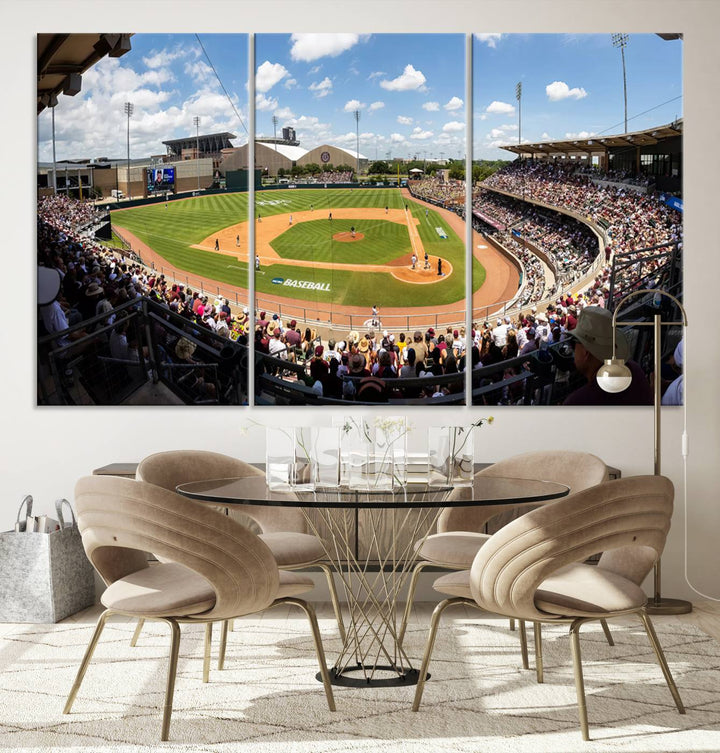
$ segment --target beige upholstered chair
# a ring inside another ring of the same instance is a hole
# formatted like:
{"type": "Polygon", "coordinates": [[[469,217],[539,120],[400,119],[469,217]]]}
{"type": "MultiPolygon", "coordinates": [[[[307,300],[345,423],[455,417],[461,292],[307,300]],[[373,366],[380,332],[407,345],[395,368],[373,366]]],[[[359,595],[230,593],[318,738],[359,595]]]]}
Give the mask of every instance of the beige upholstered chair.
{"type": "MultiPolygon", "coordinates": [[[[412,607],[419,574],[427,567],[439,567],[454,570],[469,569],[477,553],[490,537],[485,528],[489,521],[507,522],[508,518],[529,510],[537,505],[501,506],[445,507],[438,520],[437,533],[416,544],[420,561],[416,565],[411,576],[405,610],[398,639],[402,642],[412,607]]],[[[605,463],[596,456],[585,452],[552,450],[528,452],[500,461],[477,473],[477,477],[489,476],[552,481],[569,486],[571,494],[608,481],[608,472],[605,463]]],[[[520,621],[520,635],[523,667],[529,667],[525,623],[520,621]]],[[[450,496],[460,498],[471,490],[458,487],[450,496]]],[[[540,625],[535,624],[535,643],[540,641],[540,625]]],[[[538,681],[542,681],[542,664],[537,662],[538,681]]],[[[612,644],[612,639],[606,625],[602,623],[608,642],[612,644]]],[[[514,619],[510,627],[514,630],[514,619]]]]}
{"type": "Polygon", "coordinates": [[[434,612],[413,706],[418,711],[440,616],[447,607],[456,604],[472,605],[502,615],[536,622],[569,623],[581,728],[584,740],[589,738],[578,629],[586,622],[636,613],[643,623],[679,712],[684,714],[684,708],[646,609],[647,599],[640,585],[663,550],[672,515],[674,490],[671,482],[663,476],[638,476],[599,485],[532,511],[510,523],[492,536],[478,552],[470,570],[451,573],[440,578],[434,584],[435,590],[453,597],[440,602],[434,612]],[[585,563],[586,558],[603,551],[597,566],[585,563]]]}
{"type": "MultiPolygon", "coordinates": [[[[299,574],[279,571],[271,551],[254,533],[222,513],[153,485],[126,478],[92,476],[80,479],[76,485],[75,496],[78,523],[87,555],[107,586],[101,600],[106,609],[100,617],[79,669],[64,710],[65,715],[70,712],[104,626],[110,616],[117,614],[161,621],[167,624],[171,632],[171,645],[161,738],[168,740],[179,647],[181,622],[205,623],[207,636],[213,622],[258,612],[280,603],[295,605],[303,609],[309,618],[329,709],[336,710],[314,610],[309,603],[294,597],[313,588],[312,580],[299,574]],[[149,566],[147,551],[155,552],[162,560],[149,566]]],[[[205,662],[209,662],[209,644],[206,640],[205,662]]]]}
{"type": "MultiPolygon", "coordinates": [[[[310,567],[319,567],[325,574],[341,638],[346,638],[331,566],[325,561],[326,555],[323,545],[317,537],[307,533],[307,526],[302,512],[299,508],[289,507],[254,505],[239,505],[227,512],[232,516],[237,515],[244,524],[255,523],[260,537],[272,552],[280,570],[294,570],[310,567]]],[[[264,472],[241,460],[215,452],[192,450],[161,452],[148,456],[139,463],[136,473],[136,479],[173,491],[179,484],[212,479],[257,476],[264,476],[264,472]]],[[[228,625],[224,623],[222,629],[218,667],[222,669],[224,662],[228,625]]],[[[132,641],[134,645],[142,628],[140,621],[132,641]]]]}

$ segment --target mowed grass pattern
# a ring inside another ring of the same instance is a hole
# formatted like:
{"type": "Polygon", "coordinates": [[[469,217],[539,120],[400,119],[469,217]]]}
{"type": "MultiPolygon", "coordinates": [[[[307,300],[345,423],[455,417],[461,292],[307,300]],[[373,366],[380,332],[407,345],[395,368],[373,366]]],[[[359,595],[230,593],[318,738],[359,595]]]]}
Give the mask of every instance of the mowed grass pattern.
{"type": "Polygon", "coordinates": [[[246,193],[234,193],[200,197],[155,204],[112,212],[112,223],[126,228],[175,267],[216,281],[246,288],[248,284],[247,263],[248,238],[242,238],[238,255],[243,261],[234,260],[232,257],[205,252],[191,247],[218,230],[248,220],[248,202],[246,193]]]}
{"type": "MultiPolygon", "coordinates": [[[[431,306],[458,302],[464,298],[464,244],[433,209],[408,200],[408,208],[419,221],[418,230],[424,246],[436,264],[438,254],[451,263],[455,273],[433,285],[418,285],[399,281],[387,273],[363,273],[275,264],[260,271],[255,278],[256,290],[320,303],[365,306],[431,306]],[[277,277],[327,283],[330,291],[319,291],[273,284],[272,279],[277,277]],[[445,241],[439,237],[435,227],[441,227],[449,236],[445,241]]],[[[214,233],[247,219],[247,193],[233,193],[200,197],[133,208],[112,213],[114,223],[126,228],[177,268],[223,283],[247,288],[247,237],[241,237],[240,260],[190,247],[214,233]]],[[[293,189],[257,192],[256,197],[256,215],[266,216],[310,210],[318,214],[318,228],[333,208],[358,207],[403,208],[405,203],[399,189],[293,189]]],[[[383,263],[410,251],[410,243],[407,228],[397,224],[405,240],[401,246],[375,251],[377,258],[365,252],[365,241],[345,244],[332,243],[332,253],[339,246],[348,246],[340,251],[350,263],[383,263]]],[[[327,235],[314,251],[304,241],[290,253],[278,252],[288,257],[331,261],[311,254],[328,253],[321,248],[329,242],[327,235]]],[[[333,219],[334,233],[354,225],[361,231],[363,221],[333,219]]],[[[485,269],[474,259],[473,264],[474,288],[480,287],[485,278],[485,269]]],[[[312,221],[295,225],[288,230],[296,230],[312,221]]]]}
{"type": "Polygon", "coordinates": [[[411,253],[412,248],[407,226],[385,220],[361,219],[354,220],[325,218],[295,224],[269,244],[281,257],[331,263],[349,263],[384,264],[404,254],[411,253]],[[353,228],[364,236],[361,240],[347,242],[334,240],[333,236],[342,232],[350,233],[353,228]]]}

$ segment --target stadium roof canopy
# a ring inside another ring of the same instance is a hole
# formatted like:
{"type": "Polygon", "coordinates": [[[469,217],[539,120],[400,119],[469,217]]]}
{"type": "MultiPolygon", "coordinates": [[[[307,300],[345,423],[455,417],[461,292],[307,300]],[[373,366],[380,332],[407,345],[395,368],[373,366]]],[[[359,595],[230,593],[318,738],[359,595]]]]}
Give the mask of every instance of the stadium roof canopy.
{"type": "Polygon", "coordinates": [[[37,34],[37,114],[41,112],[48,106],[54,106],[60,93],[72,96],[81,91],[81,75],[106,55],[119,58],[131,49],[130,38],[133,34],[37,34]]]}
{"type": "Polygon", "coordinates": [[[195,149],[198,144],[201,153],[218,152],[222,149],[234,147],[230,140],[238,137],[230,132],[220,132],[222,133],[207,134],[195,136],[189,136],[176,139],[166,140],[162,142],[168,149],[168,153],[180,155],[183,149],[195,149]]]}
{"type": "Polygon", "coordinates": [[[261,144],[268,149],[278,152],[291,161],[295,162],[305,155],[309,151],[299,146],[293,146],[285,144],[269,144],[261,142],[256,143],[261,144]]]}
{"type": "Polygon", "coordinates": [[[654,145],[666,139],[682,135],[683,121],[680,119],[670,124],[630,133],[608,136],[599,135],[581,139],[562,140],[506,145],[501,148],[519,155],[564,155],[581,154],[590,155],[602,153],[615,147],[640,147],[654,145]]]}

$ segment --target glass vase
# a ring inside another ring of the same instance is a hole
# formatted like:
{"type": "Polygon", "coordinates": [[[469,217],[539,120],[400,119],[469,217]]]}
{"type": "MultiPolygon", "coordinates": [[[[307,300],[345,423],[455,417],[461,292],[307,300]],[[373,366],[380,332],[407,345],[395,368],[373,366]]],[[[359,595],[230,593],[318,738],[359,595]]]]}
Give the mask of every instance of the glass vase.
{"type": "Polygon", "coordinates": [[[474,450],[473,439],[473,427],[453,426],[443,426],[441,427],[429,427],[428,432],[429,484],[435,486],[450,486],[454,487],[471,486],[473,482],[474,450]]]}
{"type": "Polygon", "coordinates": [[[292,429],[272,427],[266,427],[266,481],[269,489],[290,489],[293,484],[294,475],[295,447],[294,433],[292,429]]]}
{"type": "Polygon", "coordinates": [[[340,429],[336,427],[315,427],[313,431],[312,454],[315,465],[315,482],[317,486],[335,488],[340,485],[340,429]]]}

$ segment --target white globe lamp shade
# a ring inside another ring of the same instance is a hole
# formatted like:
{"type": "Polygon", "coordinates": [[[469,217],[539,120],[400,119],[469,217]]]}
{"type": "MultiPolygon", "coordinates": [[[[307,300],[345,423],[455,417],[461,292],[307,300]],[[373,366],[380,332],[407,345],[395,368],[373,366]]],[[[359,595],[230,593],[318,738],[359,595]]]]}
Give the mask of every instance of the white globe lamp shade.
{"type": "Polygon", "coordinates": [[[627,389],[630,385],[632,381],[632,374],[630,370],[622,359],[606,359],[603,365],[598,371],[596,377],[597,383],[603,391],[610,393],[618,393],[627,389]]]}

